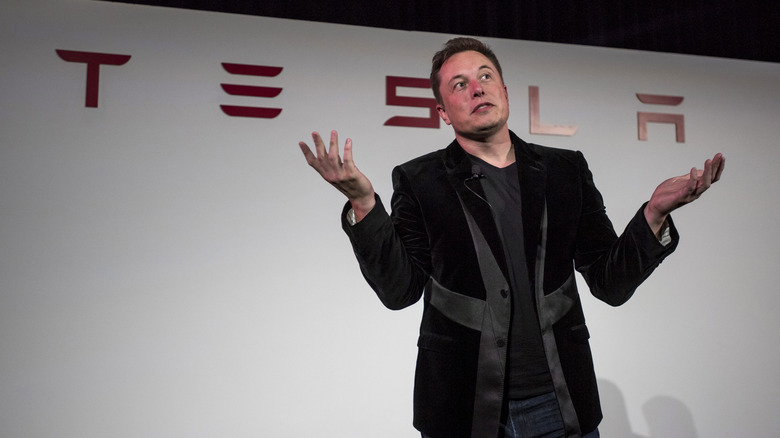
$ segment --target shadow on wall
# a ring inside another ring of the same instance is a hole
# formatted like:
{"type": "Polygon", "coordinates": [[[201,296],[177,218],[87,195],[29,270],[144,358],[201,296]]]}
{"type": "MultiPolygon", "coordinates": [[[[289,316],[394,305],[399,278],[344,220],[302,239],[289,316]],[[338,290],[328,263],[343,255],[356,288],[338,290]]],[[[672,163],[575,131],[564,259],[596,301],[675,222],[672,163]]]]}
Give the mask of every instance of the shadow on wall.
{"type": "Polygon", "coordinates": [[[698,438],[692,415],[687,406],[677,399],[667,396],[655,396],[643,405],[643,411],[650,433],[649,437],[633,432],[629,421],[627,407],[622,393],[615,383],[599,378],[598,383],[604,419],[599,428],[600,433],[603,438],[698,438]]]}

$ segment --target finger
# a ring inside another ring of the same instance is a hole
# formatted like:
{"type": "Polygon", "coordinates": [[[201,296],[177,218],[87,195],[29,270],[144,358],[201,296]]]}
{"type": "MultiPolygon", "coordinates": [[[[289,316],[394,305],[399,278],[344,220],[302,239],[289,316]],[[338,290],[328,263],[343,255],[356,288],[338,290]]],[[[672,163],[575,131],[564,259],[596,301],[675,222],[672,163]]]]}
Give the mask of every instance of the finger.
{"type": "Polygon", "coordinates": [[[714,157],[713,162],[716,162],[717,164],[714,177],[713,176],[712,182],[715,182],[719,180],[722,173],[725,167],[725,157],[721,154],[719,153],[714,157]]]}
{"type": "Polygon", "coordinates": [[[324,143],[319,133],[315,131],[316,132],[312,132],[312,138],[314,142],[317,157],[322,157],[326,156],[326,151],[324,143]]]}
{"type": "Polygon", "coordinates": [[[331,160],[336,163],[341,164],[341,159],[339,156],[339,151],[338,134],[336,130],[332,130],[331,133],[329,149],[328,155],[331,160]]]}
{"type": "Polygon", "coordinates": [[[345,165],[347,163],[351,163],[354,165],[353,161],[352,142],[351,138],[348,138],[345,143],[343,157],[345,165]]]}
{"type": "Polygon", "coordinates": [[[702,176],[702,181],[700,187],[702,192],[710,187],[712,182],[713,172],[713,165],[712,160],[707,159],[705,162],[704,170],[702,176]]]}
{"type": "Polygon", "coordinates": [[[695,194],[699,179],[697,168],[693,167],[690,172],[687,187],[686,187],[688,195],[695,194]]]}
{"type": "Polygon", "coordinates": [[[313,166],[315,159],[316,159],[314,155],[308,145],[304,142],[299,142],[299,146],[306,160],[309,165],[313,166]]]}

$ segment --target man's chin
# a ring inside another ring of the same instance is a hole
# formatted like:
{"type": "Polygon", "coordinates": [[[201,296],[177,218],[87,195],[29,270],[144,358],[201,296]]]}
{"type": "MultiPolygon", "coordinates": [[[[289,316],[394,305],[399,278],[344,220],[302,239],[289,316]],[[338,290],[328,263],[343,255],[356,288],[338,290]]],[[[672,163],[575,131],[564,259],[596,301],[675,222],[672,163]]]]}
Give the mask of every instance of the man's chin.
{"type": "Polygon", "coordinates": [[[507,129],[506,121],[498,121],[498,122],[475,127],[470,133],[465,136],[475,139],[482,139],[487,138],[493,136],[502,131],[502,129],[507,129]]]}

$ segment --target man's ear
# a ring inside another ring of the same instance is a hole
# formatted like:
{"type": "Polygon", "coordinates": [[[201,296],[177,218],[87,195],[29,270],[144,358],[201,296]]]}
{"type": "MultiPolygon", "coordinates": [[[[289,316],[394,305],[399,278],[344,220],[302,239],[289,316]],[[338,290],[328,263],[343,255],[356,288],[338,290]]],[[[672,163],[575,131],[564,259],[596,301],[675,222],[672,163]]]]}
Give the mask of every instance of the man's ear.
{"type": "Polygon", "coordinates": [[[446,113],[446,111],[443,105],[439,105],[437,104],[436,108],[441,118],[445,123],[445,124],[450,125],[451,123],[446,113]]]}

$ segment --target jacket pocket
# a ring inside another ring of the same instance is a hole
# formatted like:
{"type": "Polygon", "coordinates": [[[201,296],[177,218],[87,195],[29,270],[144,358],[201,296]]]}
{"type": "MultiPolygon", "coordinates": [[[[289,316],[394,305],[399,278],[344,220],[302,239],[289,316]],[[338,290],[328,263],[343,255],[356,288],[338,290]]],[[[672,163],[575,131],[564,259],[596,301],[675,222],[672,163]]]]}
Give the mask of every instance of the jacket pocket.
{"type": "Polygon", "coordinates": [[[419,349],[443,353],[454,353],[463,349],[463,343],[453,338],[443,336],[428,334],[422,334],[418,340],[417,345],[419,349]]]}

